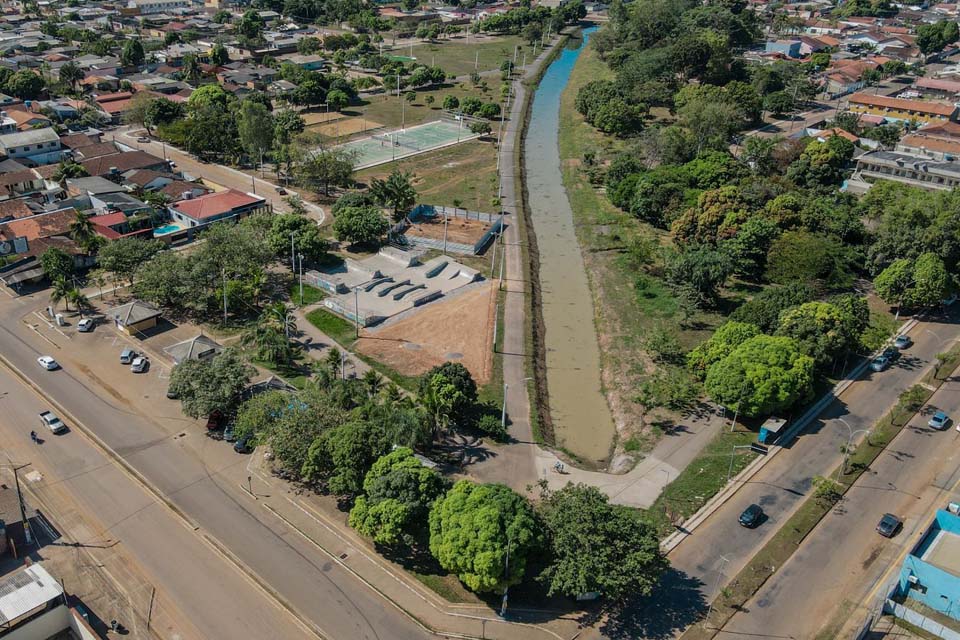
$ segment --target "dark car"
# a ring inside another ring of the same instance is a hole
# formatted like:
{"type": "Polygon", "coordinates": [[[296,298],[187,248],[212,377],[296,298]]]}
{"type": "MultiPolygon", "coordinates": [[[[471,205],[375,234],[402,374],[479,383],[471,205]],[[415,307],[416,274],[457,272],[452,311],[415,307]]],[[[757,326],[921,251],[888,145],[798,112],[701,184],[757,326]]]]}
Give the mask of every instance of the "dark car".
{"type": "Polygon", "coordinates": [[[250,453],[253,449],[252,435],[245,435],[234,443],[234,447],[235,452],[242,454],[250,453]]]}
{"type": "Polygon", "coordinates": [[[213,431],[219,429],[223,425],[224,419],[223,414],[219,411],[216,410],[209,415],[206,425],[206,430],[213,431]]]}
{"type": "Polygon", "coordinates": [[[166,392],[166,397],[169,399],[174,399],[174,400],[179,398],[179,394],[172,387],[168,387],[167,391],[166,392]]]}
{"type": "Polygon", "coordinates": [[[881,519],[876,528],[877,532],[884,537],[891,538],[895,536],[902,526],[902,521],[895,515],[887,513],[881,519]]]}
{"type": "Polygon", "coordinates": [[[759,525],[763,516],[763,510],[758,504],[752,504],[743,511],[739,517],[739,524],[748,528],[753,528],[759,525]]]}

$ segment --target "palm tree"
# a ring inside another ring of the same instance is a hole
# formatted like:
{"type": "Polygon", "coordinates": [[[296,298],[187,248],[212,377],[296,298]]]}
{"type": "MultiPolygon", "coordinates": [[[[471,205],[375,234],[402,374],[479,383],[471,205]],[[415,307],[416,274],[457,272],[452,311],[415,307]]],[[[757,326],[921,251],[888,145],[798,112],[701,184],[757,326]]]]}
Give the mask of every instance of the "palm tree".
{"type": "Polygon", "coordinates": [[[69,292],[67,296],[68,302],[73,302],[76,306],[82,320],[83,316],[83,312],[85,308],[90,309],[90,304],[86,295],[84,295],[80,289],[73,287],[69,292]]]}
{"type": "Polygon", "coordinates": [[[373,398],[378,394],[383,387],[383,377],[374,370],[369,368],[362,377],[362,383],[366,386],[369,397],[373,398]]]}
{"type": "Polygon", "coordinates": [[[52,177],[59,183],[61,187],[65,187],[65,181],[68,179],[90,176],[84,166],[72,160],[65,160],[60,162],[56,171],[52,177]]]}
{"type": "Polygon", "coordinates": [[[196,85],[200,82],[201,71],[197,60],[195,56],[191,54],[186,54],[183,58],[181,70],[184,78],[192,85],[196,85]]]}
{"type": "Polygon", "coordinates": [[[89,217],[84,213],[80,211],[76,211],[75,219],[70,223],[69,232],[72,239],[77,243],[81,243],[88,239],[95,234],[94,226],[89,217]]]}
{"type": "Polygon", "coordinates": [[[69,311],[69,305],[71,293],[74,288],[65,276],[59,276],[54,280],[50,295],[50,299],[54,309],[61,301],[65,302],[66,311],[69,311]]]}
{"type": "Polygon", "coordinates": [[[243,344],[255,346],[257,353],[257,358],[278,365],[291,363],[293,359],[293,348],[290,341],[290,333],[296,327],[295,320],[283,303],[277,303],[267,307],[261,314],[254,325],[244,335],[242,339],[243,344]]]}
{"type": "Polygon", "coordinates": [[[339,375],[342,362],[342,355],[340,351],[337,347],[333,347],[327,352],[326,363],[335,378],[339,375]]]}
{"type": "Polygon", "coordinates": [[[78,84],[84,77],[84,73],[77,64],[71,61],[69,61],[60,67],[58,74],[61,81],[67,83],[72,90],[76,90],[78,84]]]}
{"type": "Polygon", "coordinates": [[[417,193],[411,182],[411,174],[395,169],[385,180],[373,179],[370,190],[375,199],[383,205],[393,208],[393,218],[396,223],[404,218],[409,210],[416,203],[417,193]]]}

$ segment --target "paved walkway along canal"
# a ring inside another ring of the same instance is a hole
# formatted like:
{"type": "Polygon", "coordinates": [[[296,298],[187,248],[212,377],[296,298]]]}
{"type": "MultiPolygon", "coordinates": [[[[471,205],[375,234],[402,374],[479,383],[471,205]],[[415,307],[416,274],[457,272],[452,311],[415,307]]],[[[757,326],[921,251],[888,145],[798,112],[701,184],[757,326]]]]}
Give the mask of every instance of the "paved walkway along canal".
{"type": "Polygon", "coordinates": [[[558,139],[560,98],[575,63],[593,29],[586,29],[583,40],[571,41],[574,47],[563,50],[547,71],[537,89],[526,139],[525,166],[530,211],[539,249],[539,272],[543,295],[548,394],[557,445],[587,460],[603,463],[609,455],[614,441],[615,429],[611,413],[601,388],[600,353],[595,331],[592,297],[574,227],[573,215],[562,180],[558,139]]]}

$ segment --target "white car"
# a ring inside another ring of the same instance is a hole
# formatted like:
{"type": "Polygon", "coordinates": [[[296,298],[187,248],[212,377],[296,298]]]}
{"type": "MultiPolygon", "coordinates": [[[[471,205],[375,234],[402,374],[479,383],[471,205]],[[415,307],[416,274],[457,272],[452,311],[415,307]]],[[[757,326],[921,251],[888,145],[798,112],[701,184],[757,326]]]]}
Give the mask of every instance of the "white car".
{"type": "Polygon", "coordinates": [[[57,363],[55,359],[49,356],[41,356],[37,360],[41,367],[49,371],[55,370],[59,368],[59,364],[57,363]]]}
{"type": "Polygon", "coordinates": [[[94,323],[93,319],[89,318],[84,318],[78,322],[77,327],[79,332],[91,332],[94,327],[94,323]]]}
{"type": "Polygon", "coordinates": [[[130,370],[134,373],[141,373],[146,371],[148,367],[148,363],[147,359],[141,356],[137,356],[133,361],[130,366],[130,370]]]}

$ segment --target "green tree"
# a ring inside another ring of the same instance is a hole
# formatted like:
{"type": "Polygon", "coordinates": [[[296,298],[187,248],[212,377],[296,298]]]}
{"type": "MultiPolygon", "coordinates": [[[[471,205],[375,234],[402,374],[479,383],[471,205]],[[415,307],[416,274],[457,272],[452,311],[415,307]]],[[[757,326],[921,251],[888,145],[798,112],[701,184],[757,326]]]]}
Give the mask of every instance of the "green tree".
{"type": "Polygon", "coordinates": [[[294,153],[296,159],[294,172],[297,182],[302,186],[329,197],[331,187],[349,187],[352,183],[354,157],[350,152],[335,148],[329,149],[310,147],[308,141],[296,146],[294,153]]]}
{"type": "Polygon", "coordinates": [[[331,109],[340,112],[350,103],[350,98],[343,90],[335,89],[326,94],[326,100],[331,109]]]}
{"type": "Polygon", "coordinates": [[[187,101],[188,108],[195,114],[206,109],[215,109],[222,113],[227,111],[229,103],[235,99],[229,94],[218,84],[208,84],[200,87],[191,94],[187,101]]]}
{"type": "Polygon", "coordinates": [[[633,510],[609,503],[607,497],[596,488],[582,484],[569,484],[560,490],[545,492],[538,509],[549,535],[551,551],[549,564],[538,579],[548,585],[548,595],[560,594],[571,597],[598,591],[606,600],[617,601],[626,596],[650,596],[669,564],[660,549],[656,531],[633,510]]]}
{"type": "Polygon", "coordinates": [[[148,103],[144,119],[144,124],[148,127],[154,127],[170,124],[184,117],[185,110],[182,104],[174,102],[165,98],[155,98],[148,103]]]}
{"type": "Polygon", "coordinates": [[[274,127],[273,119],[268,109],[259,103],[248,100],[244,100],[241,104],[237,120],[237,127],[240,145],[254,161],[272,148],[273,143],[274,127]]]}
{"type": "Polygon", "coordinates": [[[304,131],[305,123],[299,113],[290,109],[284,109],[274,114],[274,139],[278,145],[284,145],[290,144],[295,137],[304,131]]]}
{"type": "Polygon", "coordinates": [[[812,358],[802,354],[796,341],[788,337],[759,335],[744,342],[724,358],[713,364],[708,371],[705,383],[706,390],[716,403],[729,407],[737,407],[744,416],[757,417],[785,410],[799,400],[808,396],[812,387],[814,363],[812,358]]]}
{"type": "Polygon", "coordinates": [[[451,419],[460,424],[466,424],[470,413],[473,409],[478,399],[478,391],[477,386],[469,371],[463,364],[454,362],[444,362],[443,364],[435,366],[420,378],[418,395],[425,396],[429,394],[431,385],[435,385],[434,378],[440,375],[443,383],[452,385],[456,392],[456,400],[451,409],[451,419]]]}
{"type": "Polygon", "coordinates": [[[32,100],[37,98],[43,90],[45,84],[43,78],[39,75],[27,69],[23,69],[13,74],[5,83],[4,88],[6,92],[22,100],[32,100]]]}
{"type": "Polygon", "coordinates": [[[79,83],[84,77],[84,72],[74,61],[68,61],[61,66],[58,71],[58,75],[60,80],[68,85],[72,90],[76,90],[79,83]]]}
{"type": "Polygon", "coordinates": [[[931,306],[939,303],[950,289],[951,279],[941,258],[934,253],[923,253],[914,261],[904,258],[894,261],[875,278],[874,287],[878,295],[890,305],[905,306],[909,308],[931,306]]]}
{"type": "Polygon", "coordinates": [[[145,54],[143,46],[139,38],[132,38],[126,40],[122,48],[120,57],[121,63],[125,66],[134,66],[139,67],[145,62],[145,54]]]}
{"type": "Polygon", "coordinates": [[[529,503],[522,497],[506,486],[497,484],[475,484],[467,480],[461,480],[433,505],[429,517],[430,538],[429,549],[443,568],[456,574],[470,589],[480,592],[497,591],[523,580],[529,555],[539,551],[543,541],[541,528],[529,503]]]}
{"type": "Polygon", "coordinates": [[[833,135],[823,142],[816,140],[809,142],[799,158],[788,168],[787,177],[799,186],[808,188],[831,187],[840,184],[843,179],[845,167],[852,157],[855,146],[848,140],[838,135],[833,135]]]}
{"type": "Polygon", "coordinates": [[[687,367],[701,379],[705,378],[708,370],[715,363],[725,358],[735,349],[745,342],[761,333],[756,325],[743,322],[729,321],[719,327],[709,339],[699,345],[687,354],[687,367]]]}
{"type": "Polygon", "coordinates": [[[456,96],[450,95],[446,95],[442,102],[442,108],[445,110],[454,110],[458,109],[460,105],[460,101],[456,96]]]}
{"type": "Polygon", "coordinates": [[[194,54],[184,54],[181,66],[182,77],[191,84],[195,86],[200,83],[202,73],[199,64],[199,62],[194,54]]]}
{"type": "Polygon", "coordinates": [[[386,179],[373,178],[371,185],[371,193],[380,204],[391,207],[394,221],[403,220],[416,202],[417,194],[411,182],[412,175],[398,169],[394,169],[386,179]]]}
{"type": "Polygon", "coordinates": [[[263,20],[255,9],[250,9],[245,12],[239,21],[236,26],[237,32],[244,37],[250,40],[256,40],[261,37],[264,25],[263,20]]]}
{"type": "Polygon", "coordinates": [[[84,166],[71,159],[66,159],[60,161],[52,178],[62,185],[69,179],[84,177],[89,175],[84,166]]]}
{"type": "Polygon", "coordinates": [[[363,244],[372,245],[377,244],[390,229],[390,224],[377,207],[348,207],[339,211],[334,220],[333,227],[334,234],[337,239],[355,244],[363,244]]]}
{"type": "Polygon", "coordinates": [[[234,349],[226,349],[212,358],[197,360],[189,359],[177,365],[171,373],[169,388],[180,398],[183,411],[187,416],[197,419],[204,418],[217,411],[225,415],[230,414],[239,403],[241,393],[247,386],[255,371],[234,349]]]}
{"type": "Polygon", "coordinates": [[[793,97],[788,93],[784,91],[777,91],[764,97],[763,102],[764,109],[777,116],[781,116],[794,110],[795,104],[793,97]]]}
{"type": "Polygon", "coordinates": [[[98,261],[101,267],[128,281],[132,286],[137,269],[148,261],[162,249],[164,245],[159,241],[146,241],[136,238],[121,238],[111,242],[102,248],[98,255],[98,261]]]}
{"type": "Polygon", "coordinates": [[[258,359],[276,365],[288,365],[294,360],[294,349],[289,336],[290,332],[290,324],[289,311],[283,303],[279,302],[264,308],[257,320],[242,336],[242,344],[255,347],[258,359]]]}
{"type": "Polygon", "coordinates": [[[74,273],[75,265],[73,256],[58,248],[54,247],[50,247],[43,252],[40,257],[40,263],[43,270],[44,274],[49,280],[54,281],[60,278],[70,279],[74,273]]]}
{"type": "Polygon", "coordinates": [[[431,504],[444,492],[444,480],[437,472],[422,465],[410,448],[400,447],[381,457],[373,464],[363,481],[363,496],[358,497],[350,513],[349,524],[363,535],[370,537],[378,544],[390,546],[405,542],[409,545],[426,531],[426,524],[431,504]]]}
{"type": "Polygon", "coordinates": [[[71,280],[61,274],[51,279],[52,286],[50,292],[50,300],[54,310],[61,301],[65,302],[66,309],[69,311],[69,305],[74,287],[71,280]]]}
{"type": "Polygon", "coordinates": [[[699,306],[713,306],[717,303],[719,289],[732,272],[732,265],[730,260],[724,253],[708,247],[697,247],[682,251],[675,251],[667,254],[665,275],[668,283],[676,289],[686,288],[695,294],[695,303],[699,306]]]}
{"type": "Polygon", "coordinates": [[[849,284],[852,277],[849,267],[850,260],[847,248],[832,237],[821,234],[815,234],[804,231],[787,231],[772,242],[768,251],[766,276],[770,281],[780,284],[786,284],[794,282],[817,283],[840,287],[849,284]]]}
{"type": "Polygon", "coordinates": [[[794,338],[802,354],[812,357],[817,366],[824,367],[856,345],[858,336],[854,331],[854,319],[837,306],[826,302],[815,301],[806,303],[785,311],[781,315],[777,335],[794,338]]]}
{"type": "Polygon", "coordinates": [[[301,473],[305,481],[323,484],[332,494],[352,496],[361,492],[364,478],[376,460],[387,453],[391,449],[381,425],[364,421],[349,421],[325,431],[311,444],[301,473]]]}
{"type": "Polygon", "coordinates": [[[269,219],[270,223],[267,239],[276,256],[283,259],[290,257],[290,239],[293,234],[296,253],[302,254],[306,260],[316,262],[326,258],[328,245],[319,227],[314,220],[302,215],[291,214],[272,214],[269,219]]]}
{"type": "Polygon", "coordinates": [[[229,54],[225,46],[222,43],[218,42],[211,48],[210,59],[211,64],[218,66],[224,66],[230,62],[229,54]]]}

